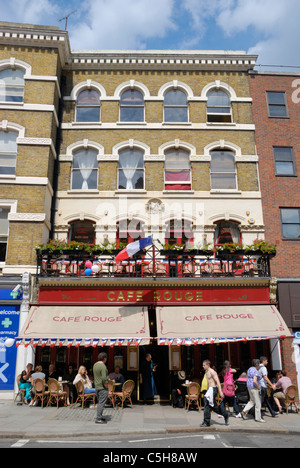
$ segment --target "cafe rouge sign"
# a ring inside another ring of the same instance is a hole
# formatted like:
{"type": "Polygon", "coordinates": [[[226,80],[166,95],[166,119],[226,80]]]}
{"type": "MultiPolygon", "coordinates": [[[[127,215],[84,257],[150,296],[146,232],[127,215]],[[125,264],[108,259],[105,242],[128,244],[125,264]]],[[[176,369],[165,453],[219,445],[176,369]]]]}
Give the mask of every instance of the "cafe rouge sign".
{"type": "Polygon", "coordinates": [[[100,305],[111,304],[135,304],[146,305],[157,304],[161,305],[166,304],[172,305],[177,304],[189,304],[193,303],[210,304],[238,304],[243,303],[260,304],[269,302],[269,287],[225,287],[185,288],[170,288],[166,289],[162,288],[143,289],[133,288],[124,289],[86,288],[56,287],[52,288],[40,287],[39,294],[39,304],[95,304],[100,305]]]}

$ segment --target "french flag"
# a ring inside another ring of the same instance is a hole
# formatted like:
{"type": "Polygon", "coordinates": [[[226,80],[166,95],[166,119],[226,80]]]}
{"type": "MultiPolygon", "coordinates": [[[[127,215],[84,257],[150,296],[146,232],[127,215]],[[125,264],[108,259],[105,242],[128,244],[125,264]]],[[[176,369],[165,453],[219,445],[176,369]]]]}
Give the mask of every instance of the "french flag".
{"type": "Polygon", "coordinates": [[[142,249],[153,244],[152,236],[150,236],[131,243],[130,243],[120,252],[118,254],[115,258],[115,261],[118,262],[125,260],[131,257],[142,249]]]}

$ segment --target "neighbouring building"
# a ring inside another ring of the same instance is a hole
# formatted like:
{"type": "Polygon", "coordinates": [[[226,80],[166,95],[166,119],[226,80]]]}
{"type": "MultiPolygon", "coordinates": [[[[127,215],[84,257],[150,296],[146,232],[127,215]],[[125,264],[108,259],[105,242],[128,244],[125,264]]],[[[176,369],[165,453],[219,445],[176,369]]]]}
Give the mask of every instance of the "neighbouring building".
{"type": "Polygon", "coordinates": [[[257,57],[238,51],[71,51],[67,32],[49,27],[0,23],[0,82],[3,98],[0,102],[1,200],[6,217],[6,252],[3,258],[3,275],[31,273],[30,310],[21,322],[17,341],[21,364],[34,358],[45,367],[54,361],[61,375],[67,363],[84,364],[89,370],[101,349],[108,351],[108,366],[110,371],[118,364],[127,378],[135,380],[137,399],[143,398],[138,376],[146,354],[150,352],[157,364],[157,390],[161,398],[169,398],[172,375],[182,367],[192,379],[200,378],[202,360],[208,357],[219,370],[226,358],[242,371],[247,368],[252,358],[265,354],[271,358],[273,370],[277,370],[281,359],[278,340],[290,343],[290,333],[276,307],[276,285],[271,276],[273,249],[261,250],[265,236],[255,137],[248,73],[254,68],[257,57]],[[149,245],[127,260],[115,261],[116,255],[126,244],[152,236],[149,245]]]}
{"type": "Polygon", "coordinates": [[[300,388],[300,341],[299,337],[300,325],[300,266],[299,262],[300,248],[300,186],[299,182],[300,160],[300,74],[287,72],[253,72],[249,74],[250,90],[253,101],[253,118],[256,128],[256,142],[259,161],[260,182],[266,239],[277,244],[277,255],[272,261],[272,275],[277,279],[278,303],[280,312],[288,326],[295,335],[294,342],[285,342],[283,348],[284,367],[295,383],[297,380],[300,388]]]}

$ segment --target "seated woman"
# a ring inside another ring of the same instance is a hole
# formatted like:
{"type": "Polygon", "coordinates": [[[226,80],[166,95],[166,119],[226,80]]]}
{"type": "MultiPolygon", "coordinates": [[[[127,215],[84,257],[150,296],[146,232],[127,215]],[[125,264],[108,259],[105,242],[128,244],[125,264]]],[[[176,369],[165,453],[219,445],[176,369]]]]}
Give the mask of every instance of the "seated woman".
{"type": "Polygon", "coordinates": [[[96,389],[92,387],[92,383],[88,376],[87,371],[85,366],[80,366],[78,373],[75,378],[73,382],[73,385],[75,385],[80,381],[82,381],[84,386],[84,393],[87,394],[93,394],[97,395],[96,389]]]}
{"type": "Polygon", "coordinates": [[[24,400],[25,404],[29,404],[31,399],[31,396],[30,391],[32,386],[31,381],[31,377],[33,369],[33,364],[27,364],[26,368],[27,369],[22,371],[19,384],[19,388],[21,389],[25,389],[25,393],[24,400]]]}

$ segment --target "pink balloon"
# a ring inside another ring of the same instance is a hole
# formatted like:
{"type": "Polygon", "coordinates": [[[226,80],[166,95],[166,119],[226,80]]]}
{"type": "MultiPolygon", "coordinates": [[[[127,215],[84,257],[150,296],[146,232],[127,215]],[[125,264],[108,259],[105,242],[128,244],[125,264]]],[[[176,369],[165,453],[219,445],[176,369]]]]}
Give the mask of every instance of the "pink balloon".
{"type": "Polygon", "coordinates": [[[85,267],[87,268],[91,268],[93,264],[92,263],[92,262],[88,260],[88,261],[85,262],[85,267]]]}

